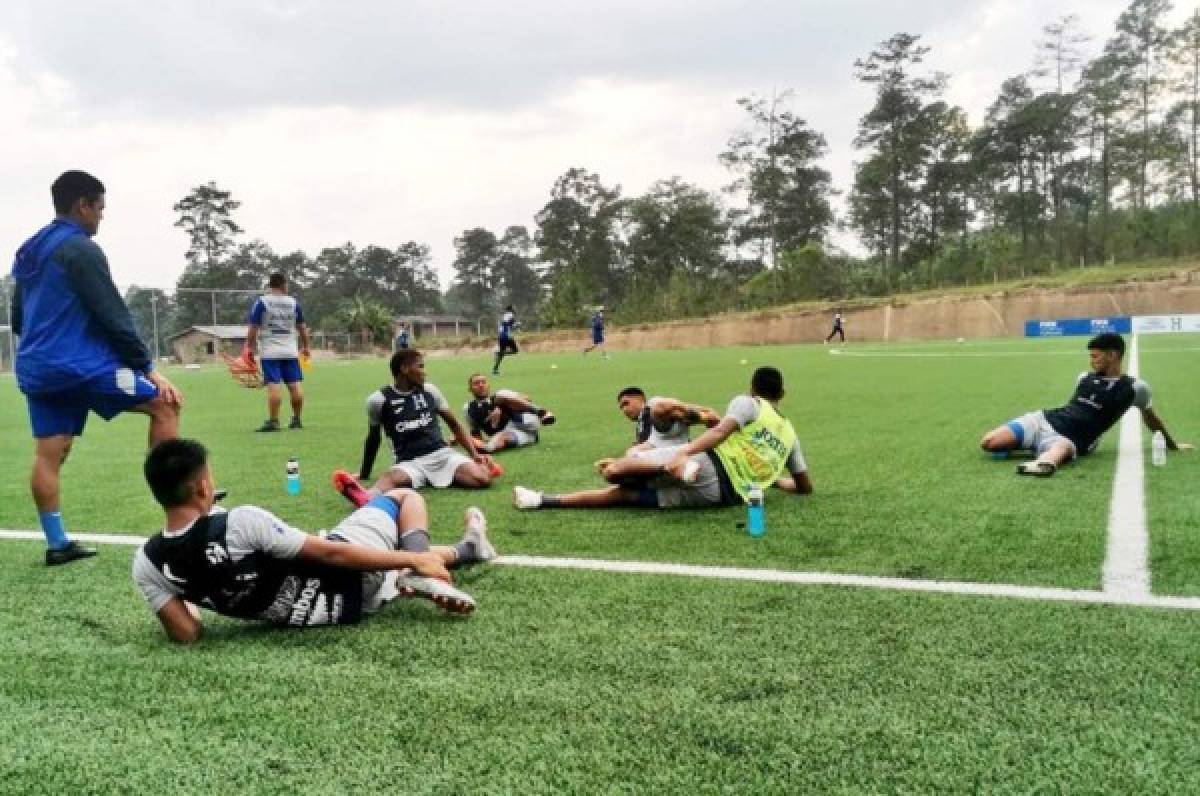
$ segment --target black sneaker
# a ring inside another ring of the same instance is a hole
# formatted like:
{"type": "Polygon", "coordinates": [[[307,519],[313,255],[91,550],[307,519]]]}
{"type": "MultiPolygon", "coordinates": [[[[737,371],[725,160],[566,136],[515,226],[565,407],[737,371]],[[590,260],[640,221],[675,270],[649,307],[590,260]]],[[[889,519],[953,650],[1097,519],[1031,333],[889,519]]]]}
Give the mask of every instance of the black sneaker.
{"type": "Polygon", "coordinates": [[[71,540],[66,547],[58,549],[47,549],[45,553],[45,566],[57,566],[69,563],[75,560],[89,558],[97,555],[97,549],[84,547],[76,542],[71,540]]]}
{"type": "Polygon", "coordinates": [[[303,425],[301,419],[298,417],[293,417],[289,425],[289,429],[294,430],[303,430],[303,425]]]}
{"type": "Polygon", "coordinates": [[[273,419],[269,419],[262,424],[256,431],[259,432],[277,432],[281,430],[278,420],[273,419]]]}

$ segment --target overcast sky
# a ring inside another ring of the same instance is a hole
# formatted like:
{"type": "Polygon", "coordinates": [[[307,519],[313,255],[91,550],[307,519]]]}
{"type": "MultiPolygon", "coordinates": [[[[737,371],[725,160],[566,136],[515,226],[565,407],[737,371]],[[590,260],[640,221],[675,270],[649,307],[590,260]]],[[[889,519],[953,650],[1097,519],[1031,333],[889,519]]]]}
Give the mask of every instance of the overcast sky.
{"type": "Polygon", "coordinates": [[[792,88],[792,110],[826,135],[831,149],[826,162],[840,191],[849,189],[856,152],[851,145],[857,120],[871,104],[871,94],[853,80],[853,61],[896,32],[918,33],[932,49],[927,65],[952,75],[947,99],[965,107],[976,122],[1004,79],[1029,69],[1041,26],[1075,12],[1098,49],[1125,4],[1111,0],[879,0],[723,2],[716,0],[609,0],[584,7],[569,0],[350,2],[283,0],[121,0],[84,4],[4,0],[0,5],[0,249],[6,261],[21,241],[52,216],[48,184],[65,168],[84,168],[106,182],[108,211],[99,236],[118,283],[172,288],[183,267],[186,241],[170,207],[193,186],[212,179],[244,203],[236,216],[250,238],[261,238],[281,253],[343,244],[396,246],[408,239],[430,244],[445,289],[456,235],[468,227],[531,226],[556,177],[572,166],[586,167],[633,196],[660,178],[676,176],[715,191],[730,178],[715,158],[742,120],[736,97],[792,88]]]}

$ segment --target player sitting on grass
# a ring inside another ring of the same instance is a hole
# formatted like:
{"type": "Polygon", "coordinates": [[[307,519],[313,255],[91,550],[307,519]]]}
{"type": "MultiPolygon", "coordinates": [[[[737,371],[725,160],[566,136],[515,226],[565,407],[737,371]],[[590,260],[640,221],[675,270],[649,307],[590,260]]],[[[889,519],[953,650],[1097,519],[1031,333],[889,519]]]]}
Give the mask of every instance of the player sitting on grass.
{"type": "Polygon", "coordinates": [[[682,446],[645,451],[610,462],[602,468],[602,475],[613,485],[606,489],[551,496],[520,486],[514,488],[514,503],[518,509],[638,507],[666,508],[740,505],[752,487],[776,484],[783,490],[797,494],[811,494],[812,485],[792,423],[779,414],[777,407],[784,394],[782,374],[775,368],[764,367],[754,371],[750,395],[736,396],[730,403],[724,418],[694,441],[682,446]]]}
{"type": "Polygon", "coordinates": [[[710,428],[718,424],[720,417],[710,408],[681,402],[675,399],[657,396],[647,399],[645,392],[639,387],[631,386],[620,391],[617,396],[617,402],[621,412],[631,421],[635,423],[635,444],[626,451],[626,455],[662,448],[673,447],[687,444],[690,438],[689,429],[691,425],[702,424],[710,428]]]}
{"type": "Polygon", "coordinates": [[[368,428],[358,480],[341,469],[334,474],[335,487],[350,501],[361,506],[374,497],[393,489],[407,487],[418,489],[427,485],[442,489],[453,485],[466,488],[484,488],[490,485],[493,462],[487,455],[478,451],[474,441],[451,410],[441,390],[426,381],[423,355],[415,349],[404,349],[394,353],[389,363],[395,384],[382,387],[368,397],[366,407],[368,428]],[[359,483],[369,479],[384,432],[392,444],[395,464],[367,491],[359,483]],[[464,455],[446,444],[438,423],[439,416],[447,423],[457,441],[469,455],[464,455]]]}
{"type": "Polygon", "coordinates": [[[1095,450],[1102,435],[1118,421],[1132,405],[1138,408],[1147,427],[1154,431],[1161,431],[1170,450],[1189,450],[1193,447],[1187,443],[1177,444],[1151,406],[1151,395],[1148,383],[1123,374],[1124,339],[1118,334],[1106,333],[1092,338],[1088,344],[1091,371],[1079,375],[1072,399],[1062,407],[1027,413],[987,433],[980,442],[984,452],[999,453],[1020,449],[1034,452],[1036,460],[1018,465],[1017,474],[1051,477],[1063,463],[1095,450]]]}
{"type": "Polygon", "coordinates": [[[468,390],[475,397],[464,405],[463,411],[469,422],[471,434],[481,443],[487,452],[492,453],[508,448],[529,446],[538,443],[540,427],[554,424],[556,420],[554,413],[533,404],[528,398],[511,390],[501,389],[492,395],[488,378],[484,374],[474,373],[468,379],[468,390]]]}
{"type": "Polygon", "coordinates": [[[248,505],[214,513],[213,481],[204,446],[192,440],[170,440],[157,445],[147,456],[143,471],[153,494],[165,511],[165,530],[151,537],[135,554],[132,577],[173,642],[192,643],[201,637],[200,605],[223,615],[291,627],[356,623],[396,596],[421,596],[454,613],[470,613],[476,606],[471,596],[451,586],[448,570],[491,560],[497,554],[487,539],[485,518],[477,507],[466,510],[466,533],[458,545],[430,547],[425,502],[412,490],[395,490],[374,499],[321,538],[296,530],[266,510],[248,505]]]}

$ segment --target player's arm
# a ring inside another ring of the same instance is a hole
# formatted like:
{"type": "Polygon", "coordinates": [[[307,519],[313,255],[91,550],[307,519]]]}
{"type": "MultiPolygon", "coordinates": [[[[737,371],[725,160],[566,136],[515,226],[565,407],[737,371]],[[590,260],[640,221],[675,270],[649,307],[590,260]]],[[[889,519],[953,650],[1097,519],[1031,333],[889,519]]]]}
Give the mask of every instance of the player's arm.
{"type": "Polygon", "coordinates": [[[71,287],[123,364],[136,371],[151,372],[154,364],[149,350],[138,334],[131,315],[112,280],[108,266],[98,248],[92,244],[90,248],[74,248],[64,255],[61,262],[71,287]]]}
{"type": "Polygon", "coordinates": [[[687,404],[671,398],[657,398],[651,407],[651,414],[656,426],[664,427],[674,422],[680,422],[690,426],[701,424],[711,428],[717,425],[720,421],[720,417],[711,409],[697,405],[687,404]]]}
{"type": "Polygon", "coordinates": [[[1174,451],[1189,451],[1194,449],[1194,445],[1187,443],[1177,443],[1165,426],[1165,424],[1152,407],[1147,407],[1141,410],[1144,423],[1152,432],[1160,432],[1162,433],[1168,449],[1174,451]]]}
{"type": "Polygon", "coordinates": [[[689,456],[712,450],[728,439],[731,435],[741,427],[737,419],[727,415],[700,436],[682,448],[680,455],[689,456]]]}
{"type": "Polygon", "coordinates": [[[14,289],[10,301],[10,322],[12,333],[19,338],[22,334],[22,323],[23,291],[20,282],[14,281],[14,289]]]}
{"type": "Polygon", "coordinates": [[[362,461],[359,471],[359,479],[365,481],[369,479],[381,443],[382,431],[380,424],[371,424],[368,428],[368,432],[364,441],[362,461]]]}
{"type": "Polygon", "coordinates": [[[807,465],[798,441],[793,443],[786,464],[788,475],[781,476],[774,484],[783,491],[798,495],[808,495],[813,493],[813,486],[808,471],[807,465]]]}
{"type": "Polygon", "coordinates": [[[454,413],[447,407],[437,411],[451,431],[456,442],[476,461],[482,460],[483,454],[478,450],[475,439],[470,435],[454,413]]]}
{"type": "Polygon", "coordinates": [[[246,360],[253,360],[256,352],[260,330],[265,312],[265,304],[260,297],[254,302],[247,321],[247,337],[243,353],[246,360]]]}
{"type": "Polygon", "coordinates": [[[253,360],[257,346],[259,331],[259,326],[250,323],[247,328],[247,336],[243,351],[246,359],[253,360]]]}
{"type": "Polygon", "coordinates": [[[347,542],[332,542],[319,537],[307,536],[297,556],[298,560],[341,569],[360,571],[384,571],[411,568],[421,575],[450,582],[450,576],[440,558],[432,553],[415,553],[393,550],[380,550],[347,542]]]}
{"type": "Polygon", "coordinates": [[[295,306],[296,326],[299,338],[301,354],[306,357],[310,356],[310,340],[308,326],[304,319],[304,314],[298,301],[295,306]]]}
{"type": "Polygon", "coordinates": [[[201,640],[203,628],[199,610],[194,606],[177,596],[169,599],[157,612],[157,616],[171,642],[182,644],[191,644],[201,640]]]}

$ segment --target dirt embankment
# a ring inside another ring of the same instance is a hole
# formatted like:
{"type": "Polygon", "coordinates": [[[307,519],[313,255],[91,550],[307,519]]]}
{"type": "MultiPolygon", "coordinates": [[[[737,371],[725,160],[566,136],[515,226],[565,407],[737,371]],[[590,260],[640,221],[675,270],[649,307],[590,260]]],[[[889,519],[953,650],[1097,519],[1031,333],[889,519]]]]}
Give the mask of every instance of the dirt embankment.
{"type": "MultiPolygon", "coordinates": [[[[1200,313],[1200,283],[1185,274],[1176,279],[1082,288],[1046,290],[1034,289],[988,296],[925,298],[844,311],[847,340],[865,342],[966,338],[970,339],[1022,336],[1026,320],[1187,313],[1200,313]]],[[[818,342],[831,330],[831,309],[766,311],[750,315],[722,316],[703,320],[611,328],[607,333],[609,347],[615,350],[647,350],[818,342]]],[[[523,350],[538,352],[575,351],[590,343],[589,329],[557,332],[522,342],[523,350]]],[[[453,351],[481,350],[477,347],[462,347],[453,351]]]]}

